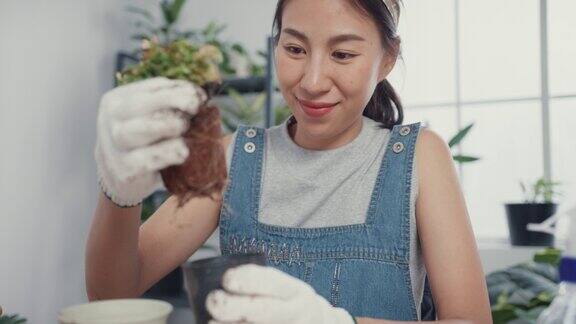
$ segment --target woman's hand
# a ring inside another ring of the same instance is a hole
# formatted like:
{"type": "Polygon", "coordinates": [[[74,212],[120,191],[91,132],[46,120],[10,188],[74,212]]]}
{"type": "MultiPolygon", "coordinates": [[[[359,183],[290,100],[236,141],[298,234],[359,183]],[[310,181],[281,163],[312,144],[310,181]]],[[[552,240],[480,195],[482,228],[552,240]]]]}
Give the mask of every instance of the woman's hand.
{"type": "Polygon", "coordinates": [[[97,165],[99,181],[103,191],[116,205],[129,206],[138,204],[162,184],[160,170],[169,166],[183,163],[190,153],[181,135],[189,128],[188,119],[197,113],[199,107],[207,98],[202,88],[185,80],[172,80],[162,77],[157,77],[121,86],[109,91],[102,97],[99,109],[97,128],[97,141],[94,153],[97,165]]]}
{"type": "Polygon", "coordinates": [[[310,285],[277,269],[253,264],[247,264],[229,270],[224,274],[222,284],[225,290],[217,290],[210,293],[207,298],[206,303],[207,309],[213,318],[209,323],[214,324],[227,322],[268,323],[275,323],[320,324],[324,323],[339,324],[353,324],[354,320],[348,312],[341,308],[334,307],[325,299],[316,293],[310,285]]]}

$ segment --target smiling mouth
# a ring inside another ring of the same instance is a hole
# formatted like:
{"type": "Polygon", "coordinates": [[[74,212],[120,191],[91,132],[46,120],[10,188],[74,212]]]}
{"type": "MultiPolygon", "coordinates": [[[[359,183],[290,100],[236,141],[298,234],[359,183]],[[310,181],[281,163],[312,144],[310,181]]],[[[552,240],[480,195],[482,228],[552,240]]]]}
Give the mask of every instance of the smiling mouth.
{"type": "Polygon", "coordinates": [[[316,109],[331,108],[338,104],[338,102],[334,103],[320,102],[316,102],[304,100],[297,98],[296,98],[301,105],[311,109],[316,109]]]}
{"type": "Polygon", "coordinates": [[[328,103],[324,103],[312,102],[312,103],[298,99],[297,100],[301,111],[309,117],[314,119],[323,117],[333,111],[335,106],[339,103],[332,104],[328,103]]]}

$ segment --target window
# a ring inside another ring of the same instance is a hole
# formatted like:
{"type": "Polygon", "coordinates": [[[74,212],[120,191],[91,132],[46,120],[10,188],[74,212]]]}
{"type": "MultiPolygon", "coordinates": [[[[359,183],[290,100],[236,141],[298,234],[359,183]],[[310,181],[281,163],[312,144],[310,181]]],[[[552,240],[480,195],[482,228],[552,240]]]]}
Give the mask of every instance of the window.
{"type": "Polygon", "coordinates": [[[458,149],[465,153],[481,157],[480,161],[459,166],[460,176],[472,223],[477,237],[505,237],[508,233],[503,203],[522,200],[519,180],[534,180],[544,174],[564,183],[564,198],[576,195],[576,133],[576,62],[576,22],[570,14],[576,11],[576,0],[490,0],[480,1],[440,0],[436,1],[405,1],[400,27],[404,59],[393,72],[390,79],[400,94],[406,107],[406,122],[424,121],[448,141],[459,129],[473,122],[474,128],[458,149]]]}

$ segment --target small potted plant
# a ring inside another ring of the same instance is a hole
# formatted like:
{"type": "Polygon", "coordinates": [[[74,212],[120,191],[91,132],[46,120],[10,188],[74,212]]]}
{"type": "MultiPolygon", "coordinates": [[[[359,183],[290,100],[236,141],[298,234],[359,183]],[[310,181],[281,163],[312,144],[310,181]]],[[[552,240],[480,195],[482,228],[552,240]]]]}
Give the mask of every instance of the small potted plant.
{"type": "MultiPolygon", "coordinates": [[[[186,80],[201,86],[211,98],[221,83],[218,64],[221,60],[221,54],[215,46],[204,44],[193,44],[181,38],[163,46],[155,41],[144,41],[141,61],[136,65],[117,73],[116,78],[118,86],[154,77],[160,76],[172,79],[186,80]]],[[[158,191],[145,199],[142,206],[141,221],[145,222],[167,198],[169,193],[176,195],[182,204],[190,198],[220,189],[211,186],[215,184],[223,186],[226,174],[223,151],[222,154],[214,155],[221,158],[217,161],[212,160],[213,169],[206,169],[215,177],[207,176],[206,186],[183,182],[196,181],[198,177],[183,175],[194,174],[194,169],[202,162],[196,158],[197,162],[186,162],[179,166],[174,166],[161,170],[162,179],[168,191],[158,191]],[[194,192],[193,188],[201,188],[202,191],[194,192]]],[[[196,115],[190,117],[191,124],[208,125],[201,127],[192,127],[183,135],[190,149],[193,142],[196,148],[202,146],[206,149],[213,151],[220,148],[218,144],[214,144],[213,141],[197,141],[193,136],[205,138],[211,134],[213,128],[217,127],[220,131],[219,113],[217,107],[210,108],[201,106],[196,115]],[[202,134],[195,134],[199,132],[206,132],[202,134]]],[[[177,296],[184,293],[183,288],[183,276],[181,268],[177,267],[154,285],[143,295],[147,297],[177,296]]]]}
{"type": "Polygon", "coordinates": [[[524,199],[523,203],[507,203],[505,204],[511,244],[515,246],[552,246],[554,242],[554,236],[550,234],[530,231],[527,228],[527,224],[534,223],[541,223],[547,219],[555,213],[557,208],[556,197],[561,195],[557,188],[561,184],[541,177],[532,183],[519,182],[523,193],[524,199]]]}

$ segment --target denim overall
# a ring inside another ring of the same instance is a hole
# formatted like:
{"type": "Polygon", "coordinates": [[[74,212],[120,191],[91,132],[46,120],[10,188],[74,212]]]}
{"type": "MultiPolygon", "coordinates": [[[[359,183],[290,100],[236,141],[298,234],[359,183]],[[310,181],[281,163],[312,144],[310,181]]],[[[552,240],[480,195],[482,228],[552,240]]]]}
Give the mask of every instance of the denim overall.
{"type": "Polygon", "coordinates": [[[238,128],[229,174],[229,182],[225,192],[220,217],[220,246],[222,255],[253,253],[263,253],[267,256],[268,264],[308,283],[334,306],[343,308],[356,317],[366,317],[396,320],[418,320],[417,307],[422,307],[422,319],[434,319],[435,315],[428,284],[425,285],[423,305],[415,305],[412,291],[409,266],[410,255],[410,206],[411,176],[415,145],[420,128],[420,122],[415,124],[394,126],[374,187],[366,217],[365,223],[331,227],[311,228],[294,228],[270,225],[258,222],[262,185],[262,169],[265,138],[263,128],[242,126],[238,128]]]}

